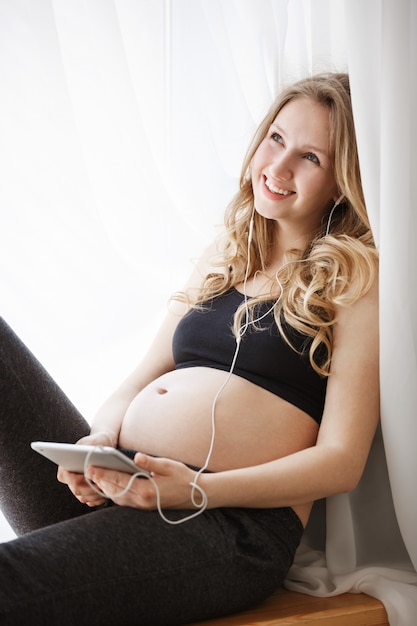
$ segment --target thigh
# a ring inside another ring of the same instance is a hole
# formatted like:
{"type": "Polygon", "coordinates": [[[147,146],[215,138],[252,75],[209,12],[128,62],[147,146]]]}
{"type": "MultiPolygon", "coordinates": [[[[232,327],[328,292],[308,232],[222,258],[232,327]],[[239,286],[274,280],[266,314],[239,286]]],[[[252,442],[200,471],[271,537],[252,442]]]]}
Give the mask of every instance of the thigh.
{"type": "Polygon", "coordinates": [[[38,361],[4,321],[0,320],[0,507],[16,533],[20,534],[83,513],[86,508],[73,497],[66,486],[59,484],[56,478],[56,466],[33,451],[29,446],[32,440],[45,440],[73,442],[89,433],[89,425],[38,361]]]}
{"type": "MultiPolygon", "coordinates": [[[[0,622],[6,626],[29,623],[35,626],[48,623],[64,625],[147,624],[166,626],[183,624],[235,612],[258,602],[271,593],[282,581],[290,565],[301,534],[301,524],[285,514],[282,519],[275,517],[274,533],[264,522],[262,511],[252,517],[244,512],[213,510],[181,525],[169,526],[157,514],[116,506],[37,531],[7,544],[0,545],[0,579],[7,582],[0,590],[0,622]]],[[[174,518],[182,513],[167,513],[174,518]]]]}

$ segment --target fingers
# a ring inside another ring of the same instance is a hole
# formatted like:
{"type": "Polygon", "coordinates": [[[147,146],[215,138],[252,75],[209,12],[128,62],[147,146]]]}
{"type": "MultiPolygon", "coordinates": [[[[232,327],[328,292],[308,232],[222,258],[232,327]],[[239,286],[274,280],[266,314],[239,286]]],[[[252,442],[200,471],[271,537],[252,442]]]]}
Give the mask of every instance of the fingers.
{"type": "Polygon", "coordinates": [[[97,506],[104,503],[107,500],[103,496],[92,489],[91,486],[86,483],[82,475],[81,478],[72,484],[70,488],[74,496],[82,503],[87,505],[91,507],[97,506]]]}
{"type": "Polygon", "coordinates": [[[174,463],[182,466],[182,464],[165,458],[149,456],[143,453],[137,452],[134,458],[134,463],[139,466],[137,468],[145,470],[152,475],[166,476],[172,473],[174,463]]]}
{"type": "Polygon", "coordinates": [[[87,471],[87,477],[104,493],[118,505],[130,506],[150,510],[154,509],[156,505],[156,496],[154,487],[150,481],[138,479],[127,473],[90,466],[87,471]]]}
{"type": "Polygon", "coordinates": [[[91,481],[109,498],[121,506],[129,506],[146,510],[153,510],[160,507],[177,509],[192,508],[197,507],[193,494],[193,490],[191,486],[196,473],[182,463],[168,459],[151,457],[138,452],[135,457],[135,462],[138,467],[138,473],[142,469],[147,471],[151,476],[150,480],[137,478],[128,473],[91,466],[87,470],[86,477],[91,481]]]}
{"type": "Polygon", "coordinates": [[[86,505],[92,508],[104,504],[107,500],[107,498],[103,498],[102,496],[90,492],[89,494],[85,494],[85,495],[82,494],[78,495],[74,494],[75,496],[81,503],[86,505]]]}
{"type": "MultiPolygon", "coordinates": [[[[87,483],[83,474],[71,472],[59,466],[57,473],[57,478],[59,482],[66,484],[75,497],[82,503],[91,507],[95,507],[105,503],[107,499],[98,493],[87,483]]],[[[77,443],[93,445],[104,445],[113,447],[114,437],[108,432],[103,431],[88,435],[80,439],[77,443]]]]}
{"type": "Polygon", "coordinates": [[[74,473],[63,469],[63,468],[59,466],[57,476],[59,482],[66,484],[75,497],[82,503],[92,507],[98,506],[104,503],[107,500],[103,496],[95,492],[86,482],[83,474],[74,473]]]}

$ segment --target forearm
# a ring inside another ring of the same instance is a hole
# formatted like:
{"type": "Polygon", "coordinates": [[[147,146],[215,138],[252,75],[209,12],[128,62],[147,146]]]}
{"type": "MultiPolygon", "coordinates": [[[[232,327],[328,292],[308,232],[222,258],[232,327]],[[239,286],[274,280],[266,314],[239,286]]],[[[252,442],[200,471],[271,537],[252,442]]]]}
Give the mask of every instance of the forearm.
{"type": "Polygon", "coordinates": [[[355,486],[363,470],[362,465],[354,458],[347,458],[347,454],[339,449],[319,449],[312,447],[280,459],[257,466],[216,473],[202,474],[198,483],[206,492],[210,508],[229,507],[269,508],[294,506],[339,493],[349,491],[355,486]]]}

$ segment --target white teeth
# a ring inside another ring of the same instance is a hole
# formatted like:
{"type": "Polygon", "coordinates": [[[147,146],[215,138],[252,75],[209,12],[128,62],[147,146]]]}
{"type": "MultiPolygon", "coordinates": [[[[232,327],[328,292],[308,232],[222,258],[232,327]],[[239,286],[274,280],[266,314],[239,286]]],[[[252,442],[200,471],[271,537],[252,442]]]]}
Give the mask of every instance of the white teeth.
{"type": "Polygon", "coordinates": [[[293,192],[275,187],[267,178],[265,182],[265,183],[269,190],[274,193],[286,196],[291,194],[293,192]]]}

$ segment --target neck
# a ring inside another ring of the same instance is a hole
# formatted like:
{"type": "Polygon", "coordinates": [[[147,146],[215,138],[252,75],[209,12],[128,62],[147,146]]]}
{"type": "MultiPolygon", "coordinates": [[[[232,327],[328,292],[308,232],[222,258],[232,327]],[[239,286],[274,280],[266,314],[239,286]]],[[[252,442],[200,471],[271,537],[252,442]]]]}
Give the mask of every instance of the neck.
{"type": "Polygon", "coordinates": [[[316,231],[303,231],[295,226],[296,225],[276,221],[274,235],[274,252],[273,257],[276,262],[282,264],[289,255],[291,259],[296,258],[300,256],[315,236],[316,231]]]}

